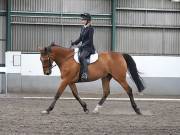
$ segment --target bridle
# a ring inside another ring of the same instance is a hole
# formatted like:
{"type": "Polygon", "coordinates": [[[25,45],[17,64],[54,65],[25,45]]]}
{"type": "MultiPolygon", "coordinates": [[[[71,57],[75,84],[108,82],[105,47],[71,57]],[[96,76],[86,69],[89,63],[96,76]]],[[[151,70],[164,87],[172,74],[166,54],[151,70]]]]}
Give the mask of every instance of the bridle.
{"type": "Polygon", "coordinates": [[[49,55],[50,54],[47,54],[48,58],[48,66],[49,70],[52,70],[56,65],[57,67],[56,63],[54,66],[51,62],[52,60],[49,55]]]}

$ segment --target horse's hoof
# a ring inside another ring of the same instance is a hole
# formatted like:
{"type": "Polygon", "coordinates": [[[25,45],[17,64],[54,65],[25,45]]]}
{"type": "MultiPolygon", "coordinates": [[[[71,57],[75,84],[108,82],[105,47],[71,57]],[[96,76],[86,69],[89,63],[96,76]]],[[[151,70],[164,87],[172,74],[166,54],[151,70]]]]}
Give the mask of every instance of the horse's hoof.
{"type": "Polygon", "coordinates": [[[48,114],[50,113],[46,110],[42,111],[41,112],[42,115],[48,114]]]}
{"type": "Polygon", "coordinates": [[[137,109],[136,112],[138,115],[142,115],[141,111],[139,110],[141,109],[137,109]]]}
{"type": "Polygon", "coordinates": [[[89,110],[87,109],[83,111],[86,113],[84,114],[89,114],[89,110]]]}
{"type": "Polygon", "coordinates": [[[99,111],[94,109],[93,112],[93,114],[99,114],[99,111]]]}
{"type": "Polygon", "coordinates": [[[139,115],[143,115],[142,114],[140,111],[136,113],[139,115]]]}
{"type": "Polygon", "coordinates": [[[101,105],[97,104],[97,105],[93,111],[94,114],[98,114],[99,113],[99,109],[103,108],[102,107],[101,105]]]}

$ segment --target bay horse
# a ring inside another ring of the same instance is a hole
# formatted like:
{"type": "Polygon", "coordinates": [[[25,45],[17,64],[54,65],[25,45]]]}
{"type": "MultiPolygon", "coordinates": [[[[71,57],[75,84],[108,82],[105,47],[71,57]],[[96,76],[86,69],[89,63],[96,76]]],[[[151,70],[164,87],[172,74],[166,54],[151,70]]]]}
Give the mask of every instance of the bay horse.
{"type": "MultiPolygon", "coordinates": [[[[126,73],[128,70],[130,74],[132,79],[135,83],[137,87],[139,92],[141,92],[145,89],[142,78],[140,76],[137,69],[136,64],[132,57],[128,54],[122,54],[118,52],[103,52],[99,54],[98,53],[99,57],[98,60],[94,63],[90,64],[88,67],[88,82],[97,80],[101,78],[102,82],[103,90],[103,95],[102,97],[95,108],[93,112],[97,114],[98,111],[102,106],[106,99],[110,93],[110,88],[109,84],[111,79],[114,78],[124,89],[128,95],[129,96],[132,107],[136,113],[140,115],[141,113],[140,109],[137,106],[134,100],[134,99],[131,87],[128,84],[126,80],[126,73]]],[[[53,43],[50,46],[40,49],[40,59],[42,63],[43,71],[45,75],[50,75],[53,67],[52,63],[55,62],[59,68],[61,73],[61,82],[53,101],[47,109],[47,110],[40,112],[44,114],[49,114],[53,109],[56,103],[56,102],[62,94],[68,84],[72,92],[73,96],[78,100],[83,109],[85,113],[88,113],[89,111],[86,104],[78,95],[78,93],[77,88],[75,83],[77,83],[79,79],[80,66],[81,65],[76,62],[75,61],[73,57],[74,55],[74,49],[62,47],[53,43]]]]}

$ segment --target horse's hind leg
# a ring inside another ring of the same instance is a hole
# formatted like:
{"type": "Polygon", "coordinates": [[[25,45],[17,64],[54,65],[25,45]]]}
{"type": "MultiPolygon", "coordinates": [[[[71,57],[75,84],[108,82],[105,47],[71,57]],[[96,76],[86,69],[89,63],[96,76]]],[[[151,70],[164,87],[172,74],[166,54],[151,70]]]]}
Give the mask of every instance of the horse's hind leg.
{"type": "Polygon", "coordinates": [[[78,93],[76,85],[73,83],[74,84],[69,84],[69,85],[71,89],[72,93],[76,99],[76,101],[77,99],[83,108],[84,112],[88,113],[89,111],[87,108],[87,106],[85,102],[81,100],[79,96],[78,97],[78,93]]]}
{"type": "Polygon", "coordinates": [[[98,113],[100,107],[101,109],[102,105],[103,104],[110,93],[110,89],[109,84],[112,77],[113,76],[109,75],[103,78],[102,79],[103,92],[103,96],[99,102],[96,107],[93,111],[93,113],[98,113]]]}
{"type": "Polygon", "coordinates": [[[121,82],[119,81],[118,81],[121,85],[126,91],[130,99],[131,104],[135,112],[139,115],[141,115],[140,109],[138,108],[134,100],[133,93],[132,94],[132,89],[128,84],[126,80],[122,81],[121,82]]]}

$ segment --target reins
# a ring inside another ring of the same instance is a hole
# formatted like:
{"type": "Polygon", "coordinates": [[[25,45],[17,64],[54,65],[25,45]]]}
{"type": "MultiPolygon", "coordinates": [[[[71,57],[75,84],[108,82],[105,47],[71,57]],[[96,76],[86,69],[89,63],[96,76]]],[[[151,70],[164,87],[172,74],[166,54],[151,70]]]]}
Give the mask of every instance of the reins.
{"type": "MultiPolygon", "coordinates": [[[[53,65],[52,65],[50,56],[49,55],[48,53],[49,64],[49,68],[52,69],[56,66],[57,66],[57,64],[53,65]]],[[[79,52],[74,52],[73,54],[64,59],[61,63],[63,63],[71,58],[77,53],[79,52]]],[[[50,52],[52,51],[47,51],[50,52]]]]}
{"type": "Polygon", "coordinates": [[[69,59],[77,53],[79,52],[76,52],[74,53],[62,61],[62,63],[65,61],[69,60],[69,59]]]}

